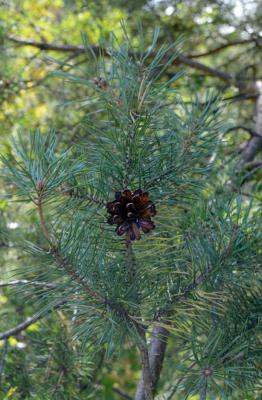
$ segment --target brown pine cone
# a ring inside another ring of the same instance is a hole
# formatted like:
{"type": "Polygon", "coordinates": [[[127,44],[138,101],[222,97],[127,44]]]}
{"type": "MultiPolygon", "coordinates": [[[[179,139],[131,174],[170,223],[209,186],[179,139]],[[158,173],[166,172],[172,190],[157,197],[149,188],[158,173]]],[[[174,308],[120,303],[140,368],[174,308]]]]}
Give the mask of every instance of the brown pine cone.
{"type": "Polygon", "coordinates": [[[116,192],[114,201],[107,203],[107,210],[110,215],[107,222],[112,225],[116,223],[116,233],[121,236],[125,233],[129,236],[130,240],[138,240],[141,238],[140,229],[145,233],[149,233],[155,226],[151,218],[156,215],[155,205],[150,201],[148,192],[144,192],[140,189],[138,189],[133,192],[127,189],[122,192],[116,192]]]}

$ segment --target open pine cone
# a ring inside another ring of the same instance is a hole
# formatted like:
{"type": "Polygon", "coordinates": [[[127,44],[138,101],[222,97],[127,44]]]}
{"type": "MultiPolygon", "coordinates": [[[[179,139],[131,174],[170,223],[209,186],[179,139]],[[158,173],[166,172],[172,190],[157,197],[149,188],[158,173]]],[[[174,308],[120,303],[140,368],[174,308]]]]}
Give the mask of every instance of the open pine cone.
{"type": "Polygon", "coordinates": [[[133,192],[127,189],[122,192],[116,192],[114,201],[107,203],[107,210],[110,215],[107,222],[112,225],[116,223],[116,233],[121,236],[125,233],[129,236],[130,240],[138,240],[141,238],[140,229],[146,234],[156,227],[151,220],[151,217],[155,216],[156,212],[154,204],[150,201],[148,192],[144,192],[140,189],[138,189],[133,192]]]}

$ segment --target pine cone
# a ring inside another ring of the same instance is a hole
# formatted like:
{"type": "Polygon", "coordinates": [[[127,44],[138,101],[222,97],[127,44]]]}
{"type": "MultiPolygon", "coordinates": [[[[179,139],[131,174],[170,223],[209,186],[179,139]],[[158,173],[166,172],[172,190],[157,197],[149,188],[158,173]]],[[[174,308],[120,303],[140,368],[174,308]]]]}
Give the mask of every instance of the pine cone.
{"type": "Polygon", "coordinates": [[[114,201],[107,203],[107,210],[110,215],[107,222],[112,225],[116,223],[116,233],[121,236],[125,233],[129,236],[130,240],[137,240],[141,239],[140,228],[144,233],[148,233],[156,227],[150,218],[156,215],[155,205],[150,201],[148,192],[144,192],[140,189],[138,189],[133,192],[127,189],[122,192],[116,192],[114,201]]]}

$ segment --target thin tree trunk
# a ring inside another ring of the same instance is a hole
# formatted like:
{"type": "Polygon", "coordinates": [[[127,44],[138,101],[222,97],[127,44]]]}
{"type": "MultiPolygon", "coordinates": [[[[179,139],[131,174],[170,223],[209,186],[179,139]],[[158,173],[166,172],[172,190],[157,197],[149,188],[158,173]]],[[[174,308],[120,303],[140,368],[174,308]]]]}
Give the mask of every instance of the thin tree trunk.
{"type": "Polygon", "coordinates": [[[256,155],[262,147],[262,81],[256,81],[252,86],[253,93],[257,95],[256,100],[256,118],[255,133],[249,141],[247,145],[241,154],[241,159],[239,163],[239,170],[247,163],[253,160],[256,155]]]}
{"type": "Polygon", "coordinates": [[[200,390],[199,395],[200,400],[206,400],[206,394],[207,384],[206,379],[204,379],[201,386],[200,390]]]}
{"type": "Polygon", "coordinates": [[[142,377],[144,385],[143,386],[143,395],[145,400],[153,400],[153,390],[152,379],[149,362],[149,356],[147,347],[145,342],[145,345],[142,345],[139,350],[140,350],[140,354],[142,367],[142,377]]]}
{"type": "MultiPolygon", "coordinates": [[[[156,386],[158,382],[163,363],[169,333],[164,327],[156,325],[153,329],[152,336],[150,342],[148,355],[149,359],[149,363],[150,371],[152,379],[152,390],[154,395],[156,390],[156,386]]],[[[136,390],[135,400],[146,400],[145,393],[145,384],[143,374],[136,390]]]]}

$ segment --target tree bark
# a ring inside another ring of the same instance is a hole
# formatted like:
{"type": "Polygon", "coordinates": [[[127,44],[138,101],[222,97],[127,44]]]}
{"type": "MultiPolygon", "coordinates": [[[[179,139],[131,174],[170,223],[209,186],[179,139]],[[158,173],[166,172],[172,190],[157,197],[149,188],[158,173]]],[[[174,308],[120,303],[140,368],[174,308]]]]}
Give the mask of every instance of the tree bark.
{"type": "MultiPolygon", "coordinates": [[[[160,375],[162,367],[166,349],[169,333],[164,327],[156,325],[153,329],[152,336],[150,342],[148,355],[149,357],[149,365],[151,374],[152,382],[152,388],[154,394],[156,388],[160,375]]],[[[137,388],[137,391],[135,396],[135,400],[146,400],[145,393],[145,384],[144,380],[142,376],[137,388]]]]}
{"type": "Polygon", "coordinates": [[[241,159],[239,163],[239,169],[243,168],[245,164],[253,160],[256,155],[262,147],[262,81],[256,81],[254,85],[251,85],[251,89],[257,94],[256,101],[256,116],[255,135],[252,136],[247,145],[241,154],[241,159]]]}

